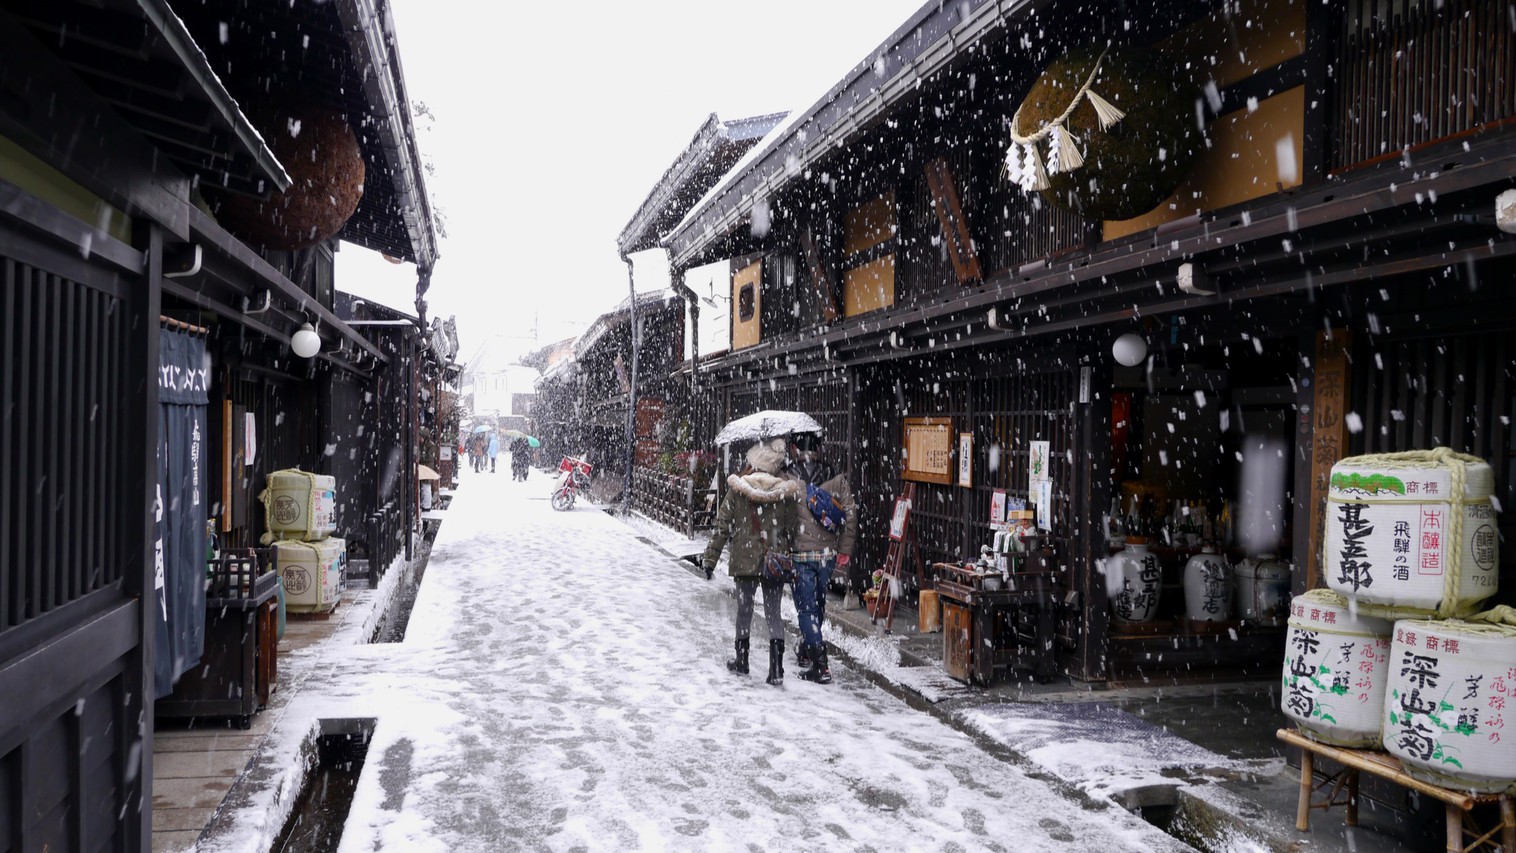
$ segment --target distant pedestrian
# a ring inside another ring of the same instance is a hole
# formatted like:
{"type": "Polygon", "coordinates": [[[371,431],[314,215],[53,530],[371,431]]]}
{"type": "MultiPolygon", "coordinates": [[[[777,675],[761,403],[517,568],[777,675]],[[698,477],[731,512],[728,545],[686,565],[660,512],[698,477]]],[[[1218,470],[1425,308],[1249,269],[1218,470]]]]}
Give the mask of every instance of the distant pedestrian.
{"type": "Polygon", "coordinates": [[[528,439],[517,437],[512,440],[510,448],[513,479],[524,482],[528,477],[530,461],[530,445],[528,439]]]}
{"type": "Polygon", "coordinates": [[[845,474],[838,474],[822,454],[822,437],[818,434],[798,434],[790,446],[790,463],[786,473],[802,489],[794,558],[796,575],[793,591],[802,641],[796,655],[802,679],[824,684],[831,682],[827,652],[821,630],[824,623],[828,589],[834,570],[849,567],[857,533],[857,510],[845,474]]]}
{"type": "Polygon", "coordinates": [[[498,435],[492,431],[488,435],[487,447],[486,450],[489,461],[490,471],[492,474],[496,472],[496,460],[500,450],[498,435]]]}
{"type": "Polygon", "coordinates": [[[782,684],[784,643],[780,610],[783,581],[763,579],[764,556],[770,548],[787,555],[794,550],[799,499],[804,492],[796,482],[778,476],[786,456],[787,441],[782,437],[758,442],[747,451],[747,467],[742,474],[728,477],[728,490],[716,515],[714,534],[703,555],[702,564],[708,580],[712,578],[722,550],[730,543],[729,573],[735,582],[738,602],[735,631],[735,658],[726,664],[731,672],[747,675],[749,671],[750,633],[755,594],[761,586],[770,641],[767,684],[782,684]]]}

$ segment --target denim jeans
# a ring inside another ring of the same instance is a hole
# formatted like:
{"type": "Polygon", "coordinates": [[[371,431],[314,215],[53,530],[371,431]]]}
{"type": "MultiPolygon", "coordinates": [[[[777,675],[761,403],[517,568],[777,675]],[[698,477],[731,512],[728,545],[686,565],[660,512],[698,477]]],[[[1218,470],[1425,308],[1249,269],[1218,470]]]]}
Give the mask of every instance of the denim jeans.
{"type": "Polygon", "coordinates": [[[808,647],[822,644],[821,626],[824,620],[827,589],[835,564],[834,558],[817,561],[795,561],[796,577],[794,585],[794,598],[803,641],[808,647]]]}

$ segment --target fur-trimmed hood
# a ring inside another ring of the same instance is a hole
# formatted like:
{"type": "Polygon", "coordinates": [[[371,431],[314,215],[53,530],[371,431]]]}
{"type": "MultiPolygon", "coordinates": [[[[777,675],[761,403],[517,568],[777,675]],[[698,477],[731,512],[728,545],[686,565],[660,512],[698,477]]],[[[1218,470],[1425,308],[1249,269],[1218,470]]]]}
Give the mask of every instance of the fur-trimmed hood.
{"type": "Polygon", "coordinates": [[[754,471],[744,475],[730,475],[727,480],[728,487],[756,504],[772,504],[787,499],[799,500],[803,492],[803,484],[761,471],[754,471]]]}

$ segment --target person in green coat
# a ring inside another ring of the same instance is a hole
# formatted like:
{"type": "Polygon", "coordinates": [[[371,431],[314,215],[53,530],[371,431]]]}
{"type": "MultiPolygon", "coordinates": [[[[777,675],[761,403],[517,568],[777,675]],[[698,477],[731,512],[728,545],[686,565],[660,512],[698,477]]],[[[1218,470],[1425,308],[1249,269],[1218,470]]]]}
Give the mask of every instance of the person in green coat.
{"type": "Polygon", "coordinates": [[[713,536],[704,553],[702,563],[707,579],[711,579],[723,549],[730,546],[728,570],[736,585],[738,604],[736,619],[735,658],[726,664],[732,672],[746,675],[749,671],[750,632],[756,591],[762,588],[765,617],[770,637],[768,684],[782,683],[784,643],[780,607],[784,583],[764,579],[762,569],[764,554],[771,548],[787,557],[794,549],[798,522],[798,504],[804,493],[802,485],[778,475],[786,460],[788,440],[784,436],[756,442],[746,453],[747,466],[743,473],[731,475],[727,480],[728,490],[718,509],[713,536]]]}

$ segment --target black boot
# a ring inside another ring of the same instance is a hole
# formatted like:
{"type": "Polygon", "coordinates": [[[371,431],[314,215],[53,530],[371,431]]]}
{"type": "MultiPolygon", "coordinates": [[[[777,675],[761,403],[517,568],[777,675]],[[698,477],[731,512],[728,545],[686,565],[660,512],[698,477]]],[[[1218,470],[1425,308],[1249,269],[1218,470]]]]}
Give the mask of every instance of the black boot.
{"type": "Polygon", "coordinates": [[[824,643],[812,648],[811,653],[812,664],[810,668],[800,674],[800,679],[822,684],[829,684],[832,680],[829,669],[826,647],[824,643]]]}
{"type": "Polygon", "coordinates": [[[735,659],[727,661],[727,667],[731,672],[744,675],[749,674],[749,656],[750,640],[745,638],[735,640],[735,659]]]}
{"type": "Polygon", "coordinates": [[[797,669],[802,671],[810,667],[812,662],[810,646],[803,642],[796,650],[796,659],[797,669]]]}
{"type": "Polygon", "coordinates": [[[769,668],[768,675],[766,680],[768,684],[777,686],[782,683],[784,674],[783,665],[784,639],[770,639],[769,668]]]}

